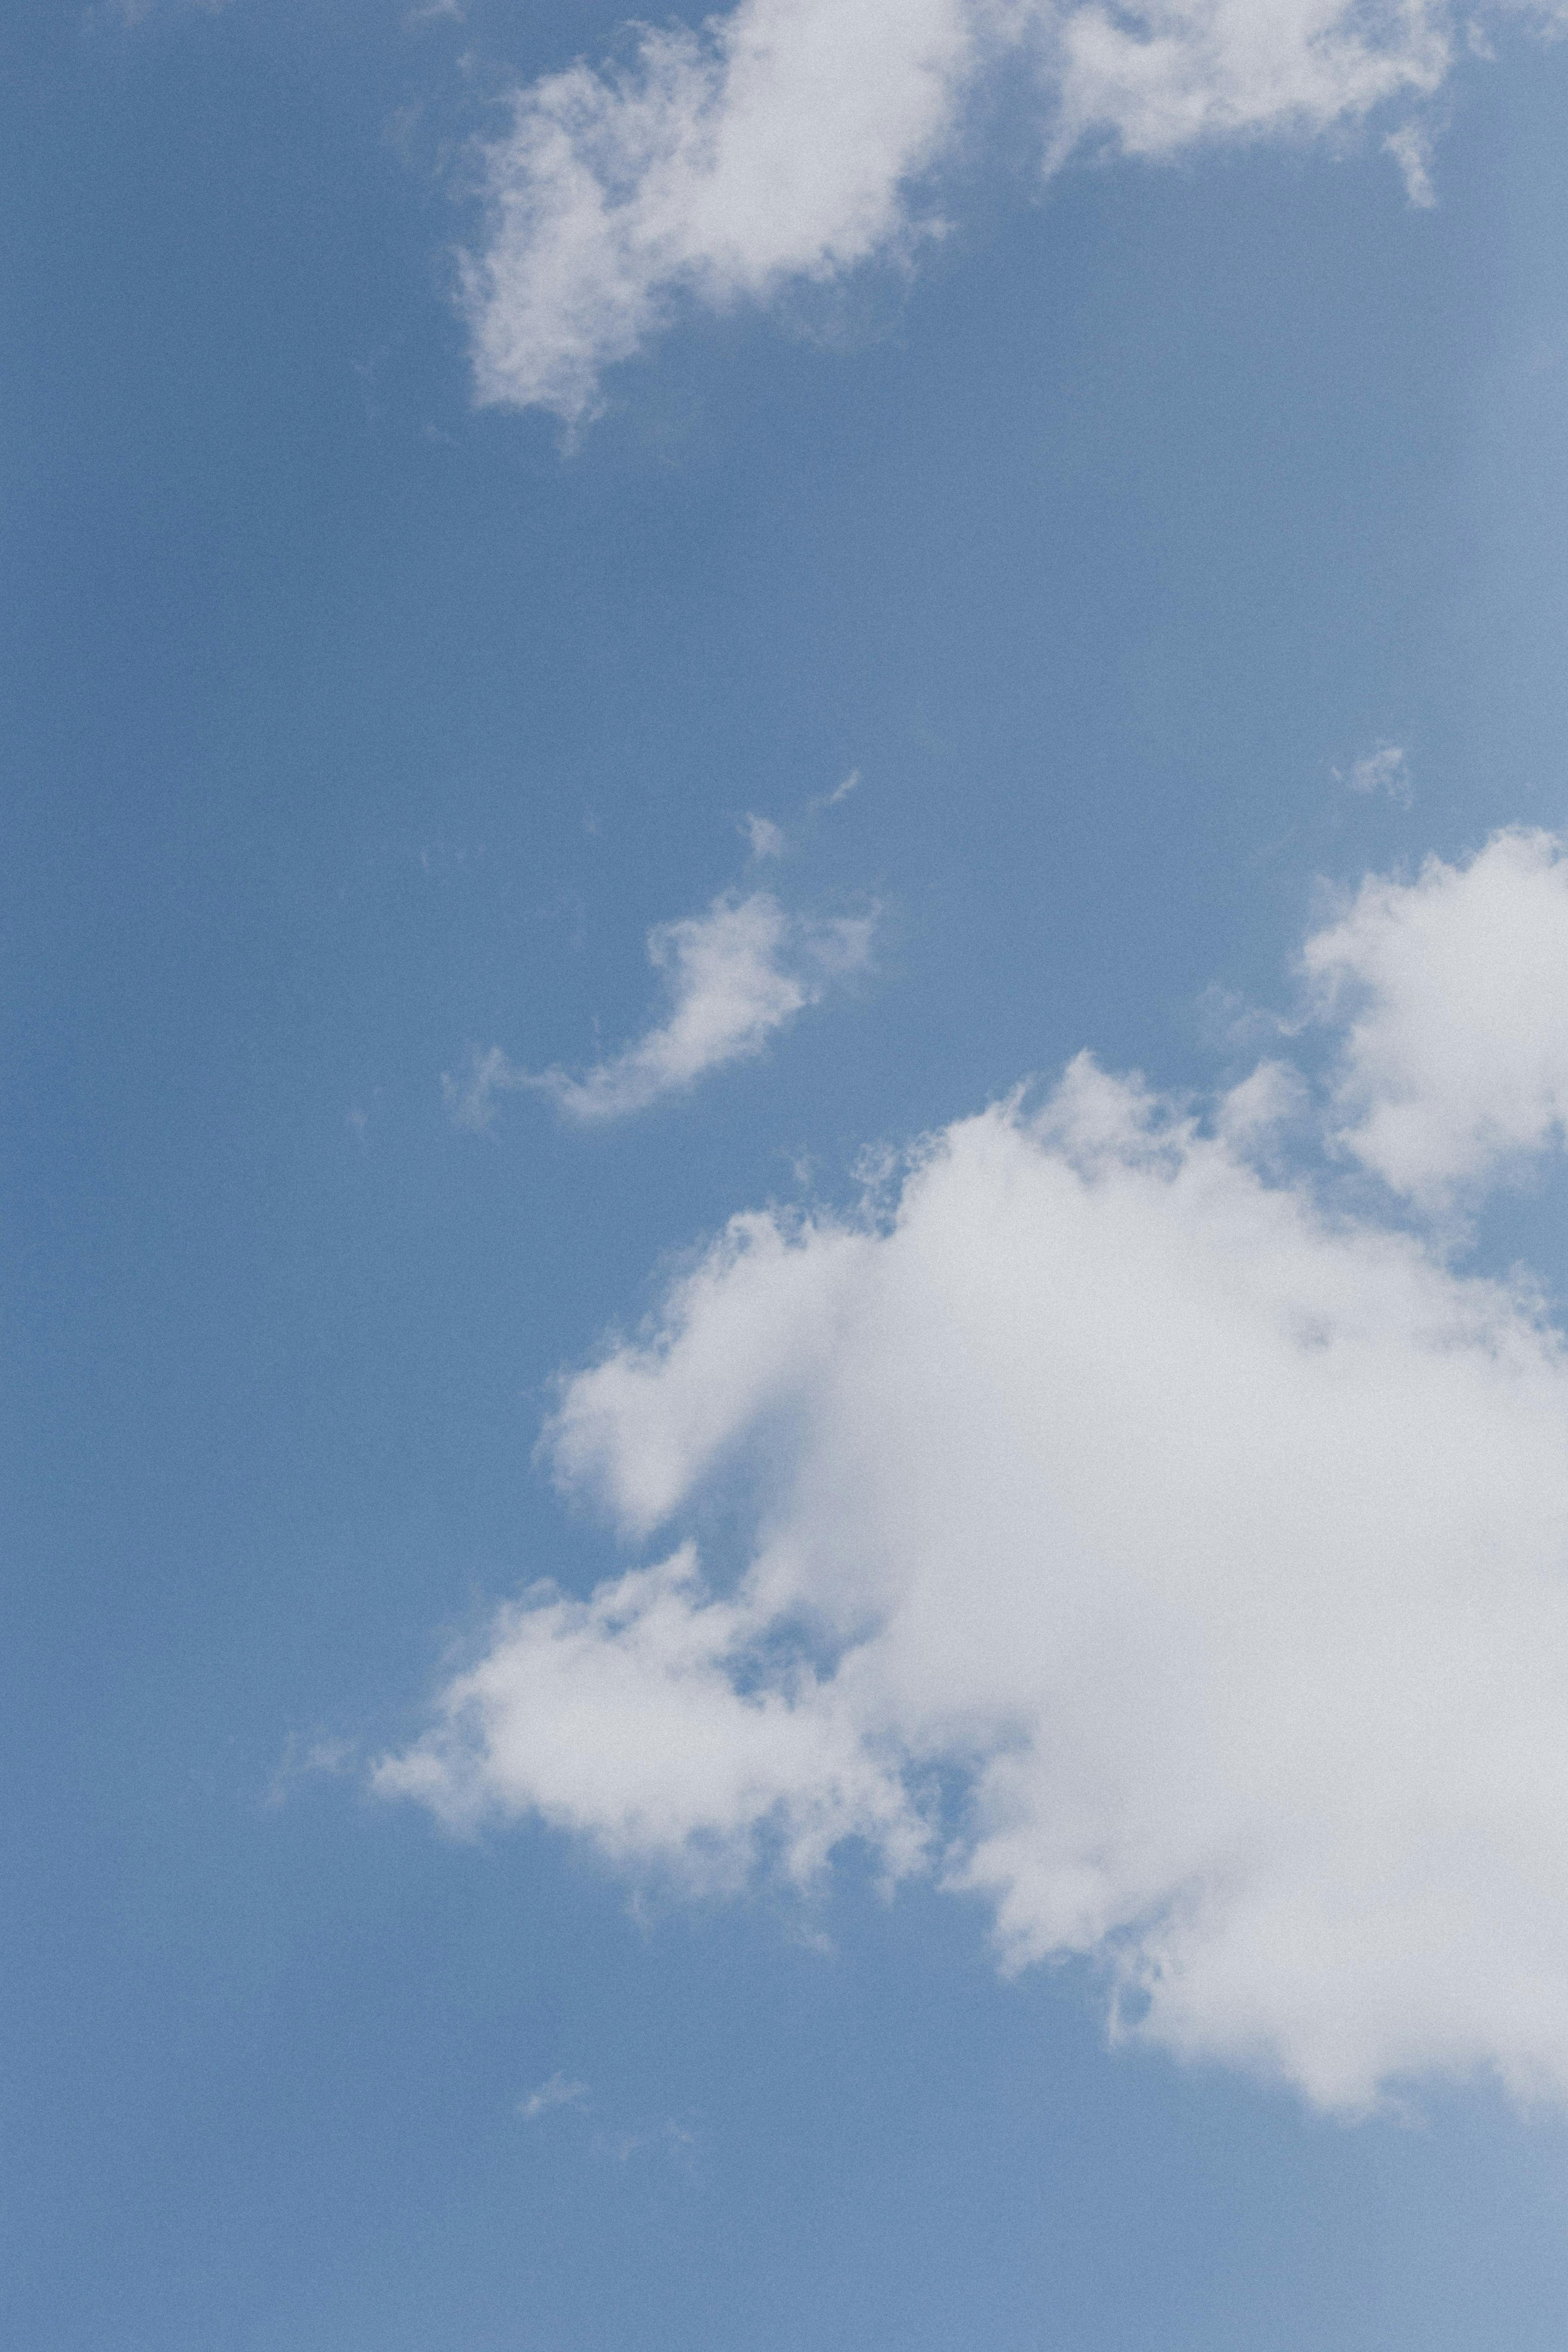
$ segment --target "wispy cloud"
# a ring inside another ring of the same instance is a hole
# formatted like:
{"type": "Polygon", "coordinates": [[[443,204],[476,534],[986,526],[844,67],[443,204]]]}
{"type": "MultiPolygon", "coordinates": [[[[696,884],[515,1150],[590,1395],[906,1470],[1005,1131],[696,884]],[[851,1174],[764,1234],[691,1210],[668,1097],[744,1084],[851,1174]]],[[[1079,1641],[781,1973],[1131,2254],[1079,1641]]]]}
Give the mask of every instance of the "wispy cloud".
{"type": "Polygon", "coordinates": [[[754,813],[749,813],[742,821],[741,829],[747,840],[751,859],[760,861],[782,857],[789,845],[785,833],[774,821],[754,813]]]}
{"type": "Polygon", "coordinates": [[[497,1096],[529,1085],[528,1073],[517,1068],[500,1047],[470,1047],[458,1070],[442,1074],[442,1093],[454,1124],[477,1133],[485,1131],[494,1119],[497,1096]]]}
{"type": "Polygon", "coordinates": [[[558,2072],[518,2102],[517,2114],[532,2125],[566,2111],[577,2116],[590,2149],[596,2156],[624,2166],[639,2158],[663,2157],[678,2170],[693,2176],[700,2138],[689,2124],[673,2116],[651,2123],[628,2124],[593,2120],[597,2104],[588,2084],[558,2072]]]}
{"type": "Polygon", "coordinates": [[[1352,763],[1348,771],[1333,770],[1334,777],[1353,792],[1365,795],[1383,793],[1405,810],[1414,803],[1414,788],[1407,754],[1404,747],[1388,741],[1380,741],[1368,752],[1352,763]]]}
{"type": "Polygon", "coordinates": [[[604,2131],[595,2136],[595,2149],[624,2165],[637,2157],[649,2155],[663,2156],[679,2170],[692,2174],[699,2137],[689,2126],[671,2117],[657,2125],[646,2127],[604,2131]]]}
{"type": "Polygon", "coordinates": [[[588,2085],[557,2072],[530,2093],[519,2104],[518,2111],[527,2121],[537,2121],[548,2114],[564,2107],[584,2107],[590,2102],[591,2095],[588,2085]]]}
{"type": "Polygon", "coordinates": [[[1400,169],[1409,204],[1416,209],[1432,209],[1436,204],[1436,193],[1432,176],[1433,142],[1429,126],[1420,121],[1405,121],[1385,137],[1384,146],[1400,169]]]}
{"type": "Polygon", "coordinates": [[[811,800],[807,805],[813,812],[838,805],[859,787],[861,781],[861,771],[857,767],[849,772],[833,790],[811,800]]]}
{"type": "Polygon", "coordinates": [[[525,1088],[547,1094],[568,1118],[590,1125],[637,1112],[666,1096],[685,1091],[718,1067],[759,1055],[775,1034],[803,1011],[820,1003],[832,985],[868,966],[876,916],[822,918],[787,912],[771,893],[721,894],[702,915],[657,926],[647,936],[647,958],[663,979],[668,1006],[662,1018],[620,1053],[576,1075],[559,1067],[534,1073],[517,1067],[500,1047],[472,1048],[463,1067],[442,1081],[454,1119],[476,1131],[490,1123],[499,1094],[525,1088]]]}
{"type": "Polygon", "coordinates": [[[285,1805],[306,1781],[316,1777],[343,1774],[360,1769],[362,1752],[354,1743],[340,1738],[321,1738],[307,1741],[290,1733],[283,1753],[268,1784],[262,1802],[269,1809],[285,1805]]]}

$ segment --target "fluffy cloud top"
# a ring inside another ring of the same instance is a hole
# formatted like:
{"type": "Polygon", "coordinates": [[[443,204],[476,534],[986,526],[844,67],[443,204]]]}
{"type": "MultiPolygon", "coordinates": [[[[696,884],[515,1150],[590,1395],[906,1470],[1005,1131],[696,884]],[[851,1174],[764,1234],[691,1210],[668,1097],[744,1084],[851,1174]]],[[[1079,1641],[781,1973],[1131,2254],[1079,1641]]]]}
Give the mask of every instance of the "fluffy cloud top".
{"type": "Polygon", "coordinates": [[[1543,832],[1517,830],[1498,835],[1464,868],[1430,859],[1414,886],[1371,877],[1339,919],[1308,942],[1304,958],[1310,976],[1351,1019],[1337,1084],[1338,1141],[1398,1191],[1433,1208],[1561,1136],[1568,1113],[1568,862],[1559,843],[1543,832]]]}
{"type": "Polygon", "coordinates": [[[569,1118],[592,1124],[644,1108],[663,1096],[686,1089],[713,1068],[759,1054],[774,1033],[822,997],[830,982],[864,967],[869,959],[873,917],[818,919],[788,913],[770,893],[756,892],[745,898],[721,894],[703,914],[657,926],[647,936],[648,960],[663,977],[669,1006],[665,1018],[619,1054],[578,1076],[558,1068],[536,1074],[517,1068],[499,1047],[473,1051],[464,1070],[443,1082],[458,1122],[479,1129],[489,1124],[498,1091],[531,1088],[548,1093],[569,1118]]]}
{"type": "Polygon", "coordinates": [[[479,401],[548,408],[574,423],[595,410],[602,371],[636,352],[685,299],[715,309],[772,296],[789,281],[830,280],[876,257],[901,259],[941,226],[930,206],[932,173],[952,157],[989,69],[999,67],[1037,91],[1044,151],[1051,167],[1087,143],[1165,159],[1203,141],[1320,132],[1384,112],[1389,143],[1415,202],[1431,201],[1420,108],[1452,68],[1454,20],[1445,0],[1142,0],[1112,8],[1093,0],[742,0],[701,28],[642,29],[623,63],[596,72],[581,62],[514,92],[506,130],[481,152],[487,232],[463,265],[463,291],[479,401]]]}
{"type": "Polygon", "coordinates": [[[1322,131],[1363,118],[1383,105],[1428,97],[1440,86],[1451,65],[1451,14],[1430,0],[1375,0],[1369,7],[1334,0],[1166,0],[1126,9],[1102,6],[1090,5],[1039,12],[1053,36],[1062,112],[1055,149],[1059,155],[1086,138],[1108,137],[1124,152],[1164,159],[1202,140],[1322,131]]]}
{"type": "MultiPolygon", "coordinates": [[[[1303,1085],[1269,1068],[1199,1118],[1082,1056],[1040,1108],[1019,1097],[952,1126],[910,1155],[896,1202],[851,1219],[745,1215],[669,1290],[654,1327],[567,1382],[543,1443],[557,1478],[656,1555],[579,1602],[545,1587],[500,1615],[484,1654],[443,1690],[428,1733],[378,1769],[383,1791],[417,1797],[456,1825],[532,1812],[592,1841],[618,1865],[721,1886],[769,1864],[808,1880],[845,1838],[866,1840],[893,1880],[920,1869],[988,1899],[1005,1965],[1084,1954],[1105,1972],[1115,2028],[1179,2052],[1279,2071],[1320,2104],[1353,2111],[1401,2077],[1491,2069],[1521,2093],[1568,2094],[1568,1364],[1525,1297],[1456,1270],[1436,1244],[1337,1209],[1305,1173],[1271,1172],[1250,1155],[1303,1085]],[[702,1567],[691,1529],[720,1481],[742,1552],[702,1567]]],[[[1430,866],[1415,883],[1373,882],[1307,953],[1316,971],[1352,970],[1373,994],[1345,1050],[1370,1155],[1387,1068],[1407,1105],[1427,1072],[1437,1087],[1422,1135],[1466,1139],[1498,1113],[1493,1003],[1446,982],[1489,940],[1495,967],[1561,916],[1562,852],[1537,835],[1504,835],[1463,868],[1430,866]],[[1458,1049],[1455,1068],[1364,1047],[1365,1022],[1415,1024],[1429,985],[1458,1049]]],[[[1534,1062],[1503,1057],[1534,1100],[1534,1062]]],[[[1527,1108],[1510,1134],[1547,1134],[1527,1108]]]]}
{"type": "Polygon", "coordinates": [[[542,404],[574,419],[592,407],[600,370],[634,352],[662,319],[672,293],[685,288],[710,305],[769,293],[789,277],[830,278],[908,239],[911,227],[903,189],[946,137],[969,66],[973,31],[963,0],[747,0],[698,35],[679,28],[644,31],[628,67],[601,75],[580,64],[515,94],[508,132],[487,152],[489,238],[466,266],[464,284],[480,401],[542,404]]]}

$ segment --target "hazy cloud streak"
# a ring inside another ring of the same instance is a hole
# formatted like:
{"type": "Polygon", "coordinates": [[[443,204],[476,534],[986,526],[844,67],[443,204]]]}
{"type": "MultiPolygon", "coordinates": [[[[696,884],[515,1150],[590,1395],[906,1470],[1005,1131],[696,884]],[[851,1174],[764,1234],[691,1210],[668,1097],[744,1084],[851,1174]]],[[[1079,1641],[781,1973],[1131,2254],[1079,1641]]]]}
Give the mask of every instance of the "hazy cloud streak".
{"type": "Polygon", "coordinates": [[[644,1109],[664,1096],[685,1091],[713,1069],[761,1054],[773,1035],[803,1011],[820,1003],[830,986],[868,965],[875,915],[822,919],[788,912],[771,893],[721,894],[703,914],[657,926],[647,936],[648,960],[663,978],[668,1006],[664,1018],[622,1052],[576,1076],[560,1067],[534,1074],[519,1067],[498,1047],[472,1048],[463,1068],[442,1081],[457,1123],[479,1130],[489,1124],[498,1093],[525,1089],[545,1093],[573,1120],[590,1125],[644,1109]]]}

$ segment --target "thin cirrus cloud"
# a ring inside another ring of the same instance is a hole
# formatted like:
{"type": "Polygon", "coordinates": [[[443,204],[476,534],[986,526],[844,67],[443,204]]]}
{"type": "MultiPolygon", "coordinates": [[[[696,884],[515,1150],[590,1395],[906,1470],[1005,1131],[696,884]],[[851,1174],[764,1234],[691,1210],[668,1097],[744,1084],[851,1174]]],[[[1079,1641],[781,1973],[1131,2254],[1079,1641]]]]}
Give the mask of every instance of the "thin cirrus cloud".
{"type": "MultiPolygon", "coordinates": [[[[1314,135],[1378,120],[1413,203],[1432,202],[1425,113],[1455,65],[1456,17],[1444,0],[1156,0],[1114,9],[1089,0],[745,0],[701,27],[641,27],[623,62],[597,70],[581,61],[511,92],[505,129],[479,150],[486,227],[460,278],[479,403],[546,408],[574,425],[595,412],[604,371],[638,352],[686,302],[714,310],[773,299],[792,283],[834,281],[873,259],[904,263],[943,227],[936,192],[994,77],[1033,89],[1047,169],[1089,147],[1161,161],[1207,142],[1314,135]]],[[[1559,23],[1559,8],[1492,8],[1493,17],[1559,23]]]]}
{"type": "Polygon", "coordinates": [[[774,821],[755,813],[748,813],[742,822],[741,829],[747,842],[749,856],[753,862],[780,858],[785,855],[789,845],[787,835],[774,821]]]}
{"type": "Polygon", "coordinates": [[[520,2102],[518,2111],[525,2120],[532,2122],[563,2108],[581,2108],[589,2103],[592,2095],[587,2084],[558,2072],[538,2085],[520,2102]]]}
{"type": "Polygon", "coordinates": [[[1348,772],[1334,770],[1335,778],[1355,793],[1367,796],[1384,794],[1397,805],[1407,810],[1414,804],[1414,787],[1407,753],[1403,746],[1381,740],[1369,751],[1352,762],[1348,772]]]}
{"type": "Polygon", "coordinates": [[[665,1096],[686,1091],[715,1068],[761,1054],[772,1038],[803,1011],[818,1003],[832,985],[868,966],[876,916],[817,918],[790,912],[768,891],[720,895],[703,914],[656,926],[647,938],[647,957],[663,980],[668,1003],[665,1016],[623,1051],[576,1076],[558,1066],[537,1074],[515,1066],[500,1047],[472,1048],[463,1068],[442,1081],[457,1123],[481,1131],[492,1120],[498,1095],[524,1088],[546,1094],[568,1118],[586,1125],[605,1122],[645,1108],[665,1096]]]}
{"type": "Polygon", "coordinates": [[[1313,1098],[1306,1079],[1271,1064],[1199,1113],[1080,1057],[1038,1108],[1018,1095],[928,1139],[908,1156],[896,1194],[857,1216],[745,1214],[668,1290],[654,1328],[569,1380],[542,1444],[555,1477],[652,1557],[578,1601],[544,1586],[499,1612],[481,1656],[441,1690],[427,1732],[376,1769],[382,1793],[420,1800],[455,1828],[531,1814],[588,1841],[619,1868],[716,1890],[771,1869],[806,1886],[847,1839],[864,1840],[892,1883],[918,1873],[988,1903],[1003,1966],[1083,1957],[1104,1979],[1113,2032],[1280,2075],[1322,2107],[1355,2113],[1403,2079],[1491,2071],[1521,2095],[1568,2096],[1568,1360],[1526,1290],[1458,1271],[1441,1236],[1373,1213],[1335,1174],[1347,1150],[1411,1195],[1468,1182],[1552,1138],[1568,1073],[1568,855],[1546,835],[1513,833],[1407,882],[1373,880],[1305,950],[1321,1017],[1347,1024],[1316,1136],[1289,1156],[1313,1098]],[[741,1556],[702,1558],[703,1504],[721,1476],[741,1556]]]}

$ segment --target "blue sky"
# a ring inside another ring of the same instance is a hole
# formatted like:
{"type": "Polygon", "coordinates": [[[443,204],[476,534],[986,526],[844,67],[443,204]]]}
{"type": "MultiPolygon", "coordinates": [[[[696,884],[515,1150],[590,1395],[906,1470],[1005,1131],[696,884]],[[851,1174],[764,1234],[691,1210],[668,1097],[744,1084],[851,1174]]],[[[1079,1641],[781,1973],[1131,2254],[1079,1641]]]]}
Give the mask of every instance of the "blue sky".
{"type": "Polygon", "coordinates": [[[1563,1114],[1568,1106],[1565,735],[1568,51],[1539,15],[1355,26],[1333,7],[1168,10],[1164,82],[1085,47],[1092,13],[837,0],[853,68],[790,82],[803,9],[763,2],[648,59],[611,9],[14,8],[4,41],[4,1170],[5,2334],[54,2352],[605,2352],[629,2346],[1217,2352],[1559,2347],[1567,2323],[1568,1855],[1561,1838],[1563,1114]]]}

